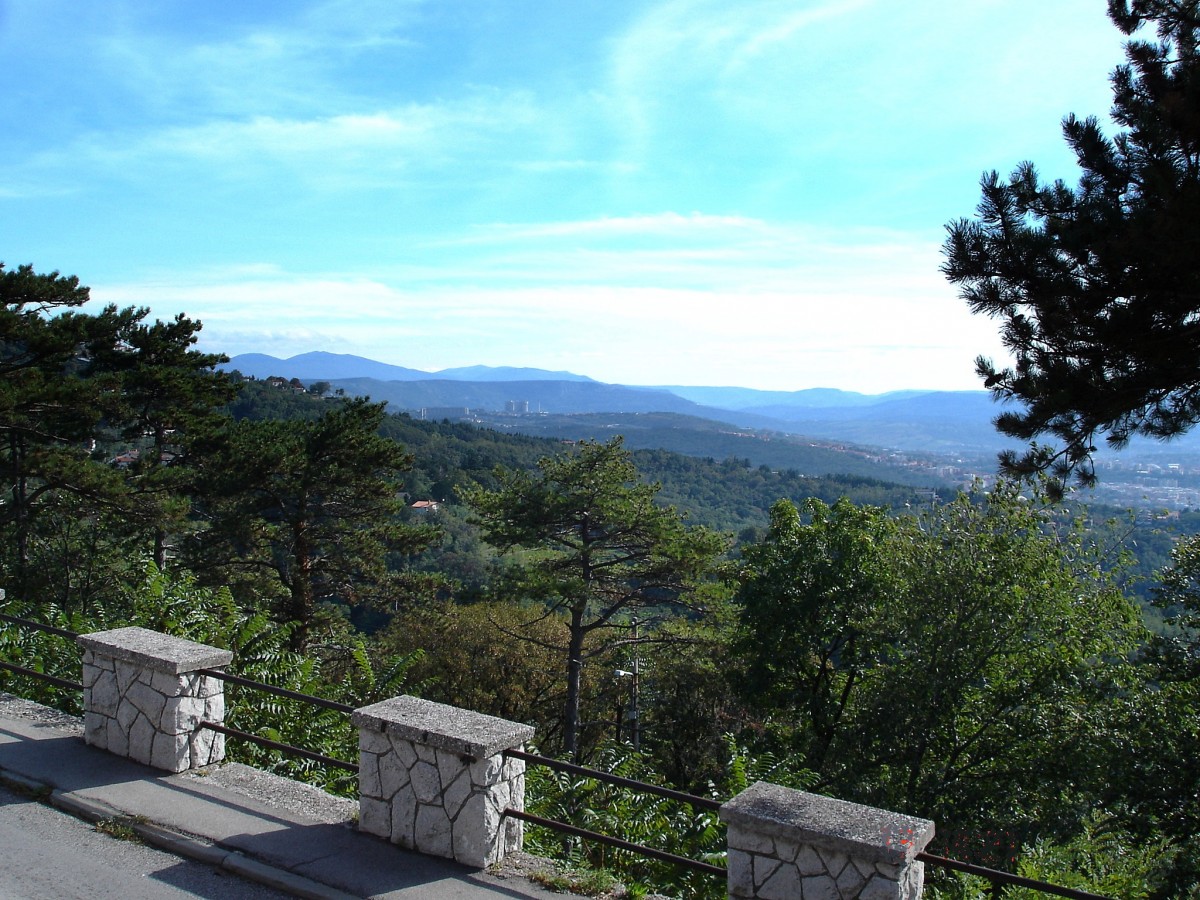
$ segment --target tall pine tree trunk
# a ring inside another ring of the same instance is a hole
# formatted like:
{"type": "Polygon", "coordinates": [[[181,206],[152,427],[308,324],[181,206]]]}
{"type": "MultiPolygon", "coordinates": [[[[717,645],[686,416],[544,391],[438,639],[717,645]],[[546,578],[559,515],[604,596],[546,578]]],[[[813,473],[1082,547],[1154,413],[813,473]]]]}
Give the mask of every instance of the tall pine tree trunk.
{"type": "Polygon", "coordinates": [[[568,654],[567,677],[567,693],[564,720],[564,750],[577,764],[580,760],[580,753],[578,745],[578,736],[581,700],[582,663],[583,645],[585,633],[583,618],[586,604],[578,603],[572,608],[568,654]]]}
{"type": "Polygon", "coordinates": [[[22,438],[15,433],[10,436],[10,450],[13,472],[12,487],[11,491],[17,548],[16,561],[17,567],[15,585],[22,595],[26,593],[29,562],[29,519],[27,489],[25,470],[25,447],[22,438]]]}
{"type": "Polygon", "coordinates": [[[310,628],[315,610],[312,580],[313,568],[313,556],[311,544],[308,535],[308,521],[301,521],[294,526],[294,549],[293,554],[294,570],[290,586],[291,600],[288,618],[297,625],[291,639],[291,649],[302,653],[306,647],[310,628]]]}

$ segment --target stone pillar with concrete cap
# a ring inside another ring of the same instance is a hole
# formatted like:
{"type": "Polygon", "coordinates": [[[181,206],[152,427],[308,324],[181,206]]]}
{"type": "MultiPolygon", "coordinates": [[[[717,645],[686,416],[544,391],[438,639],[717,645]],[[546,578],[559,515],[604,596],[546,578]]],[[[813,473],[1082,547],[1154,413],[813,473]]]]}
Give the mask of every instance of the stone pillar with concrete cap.
{"type": "Polygon", "coordinates": [[[915,900],[922,895],[924,864],[915,858],[934,836],[934,822],[760,782],[746,789],[720,808],[720,817],[728,824],[728,893],[731,898],[763,898],[769,900],[804,897],[834,900],[915,900]]]}
{"type": "Polygon", "coordinates": [[[78,636],[77,641],[83,650],[83,673],[85,741],[91,745],[166,771],[179,772],[221,761],[224,757],[224,736],[208,729],[196,728],[203,721],[224,724],[223,681],[197,672],[201,669],[222,668],[232,661],[232,652],[134,626],[78,636]]]}
{"type": "Polygon", "coordinates": [[[520,747],[534,736],[533,727],[413,697],[402,696],[356,710],[351,718],[360,733],[360,829],[419,852],[450,859],[480,869],[521,848],[523,837],[522,821],[503,817],[506,807],[524,811],[524,761],[505,758],[504,751],[520,747]]]}

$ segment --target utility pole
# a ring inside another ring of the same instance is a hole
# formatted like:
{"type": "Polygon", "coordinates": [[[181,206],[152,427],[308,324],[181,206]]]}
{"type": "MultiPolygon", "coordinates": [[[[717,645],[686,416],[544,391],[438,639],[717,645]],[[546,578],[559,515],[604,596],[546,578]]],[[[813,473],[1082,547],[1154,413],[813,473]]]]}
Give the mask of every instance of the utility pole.
{"type": "Polygon", "coordinates": [[[635,616],[631,622],[632,639],[628,642],[633,648],[631,670],[616,669],[613,674],[618,678],[630,678],[629,712],[622,717],[619,704],[616,725],[616,740],[621,741],[622,718],[627,719],[629,723],[630,742],[635,751],[640,750],[640,739],[641,735],[639,701],[640,675],[639,632],[639,621],[635,616]]]}

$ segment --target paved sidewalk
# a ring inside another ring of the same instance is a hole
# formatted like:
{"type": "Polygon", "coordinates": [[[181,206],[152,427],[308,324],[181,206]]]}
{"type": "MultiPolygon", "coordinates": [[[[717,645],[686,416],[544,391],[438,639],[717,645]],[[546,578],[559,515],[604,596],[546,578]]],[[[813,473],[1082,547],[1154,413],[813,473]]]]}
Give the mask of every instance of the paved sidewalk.
{"type": "Polygon", "coordinates": [[[400,900],[498,898],[563,898],[517,874],[491,874],[409,852],[354,829],[355,802],[333,797],[317,789],[233,763],[176,775],[164,773],[84,745],[79,720],[0,692],[0,781],[47,799],[52,805],[91,821],[125,816],[146,842],[304,898],[384,898],[400,900]]]}

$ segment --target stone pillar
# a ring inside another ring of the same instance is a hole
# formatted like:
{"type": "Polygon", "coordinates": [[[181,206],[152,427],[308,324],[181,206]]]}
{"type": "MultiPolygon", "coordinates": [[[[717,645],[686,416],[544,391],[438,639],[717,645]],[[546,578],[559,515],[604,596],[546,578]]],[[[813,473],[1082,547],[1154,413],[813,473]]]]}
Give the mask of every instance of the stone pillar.
{"type": "Polygon", "coordinates": [[[232,652],[136,627],[129,627],[78,636],[77,641],[83,649],[83,680],[85,740],[91,745],[160,769],[176,773],[224,759],[224,736],[208,729],[196,729],[201,720],[224,724],[223,681],[196,673],[198,669],[224,667],[232,661],[232,652]]]}
{"type": "Polygon", "coordinates": [[[504,758],[504,751],[519,747],[534,736],[533,727],[404,695],[355,711],[351,719],[360,731],[360,829],[417,852],[451,859],[480,869],[521,848],[523,837],[523,822],[502,816],[506,807],[524,811],[524,761],[504,758]]]}
{"type": "Polygon", "coordinates": [[[933,822],[760,782],[751,786],[721,807],[720,816],[728,825],[728,893],[731,898],[763,898],[769,900],[804,897],[834,900],[917,900],[922,894],[924,865],[915,859],[934,836],[933,822]]]}

